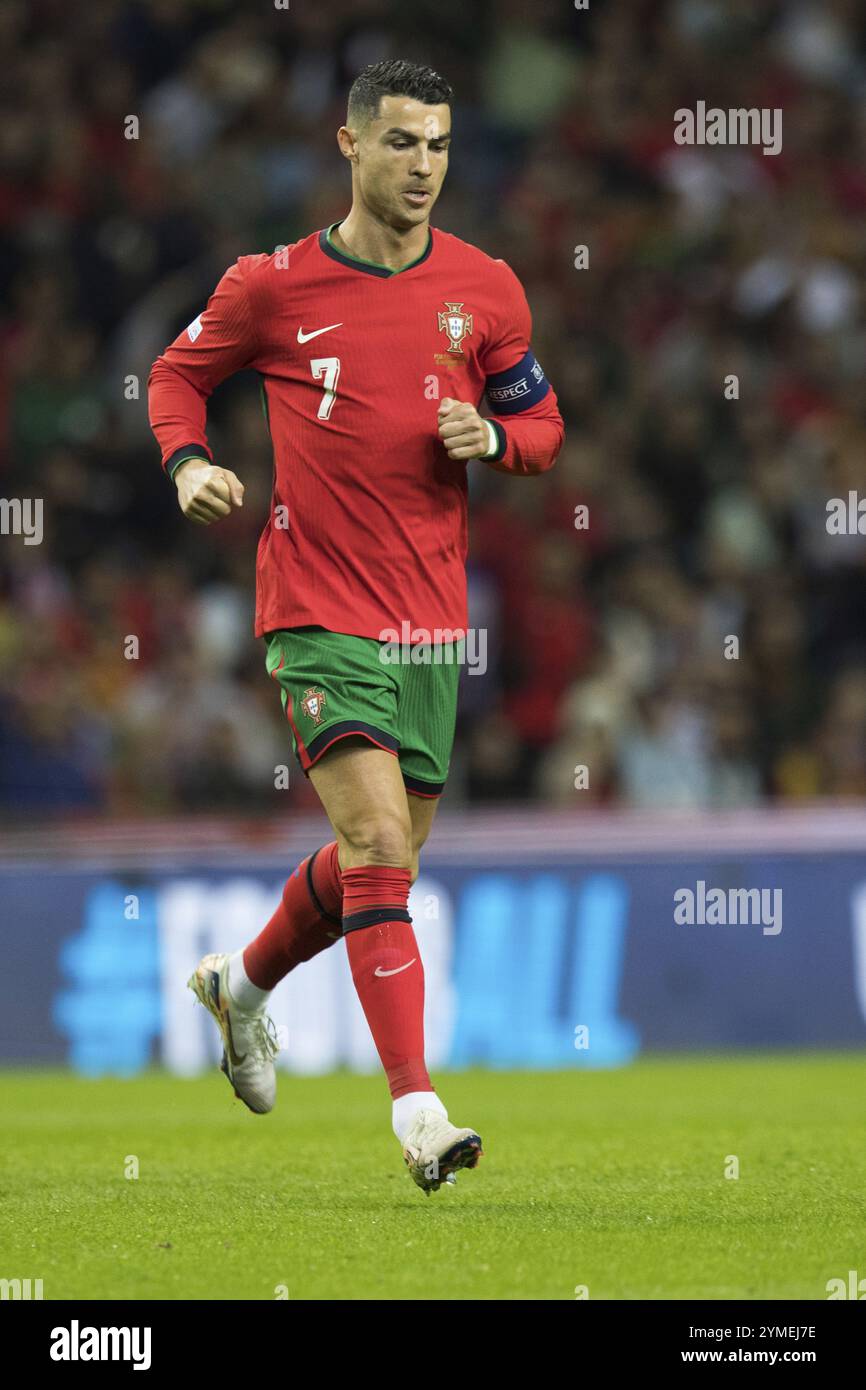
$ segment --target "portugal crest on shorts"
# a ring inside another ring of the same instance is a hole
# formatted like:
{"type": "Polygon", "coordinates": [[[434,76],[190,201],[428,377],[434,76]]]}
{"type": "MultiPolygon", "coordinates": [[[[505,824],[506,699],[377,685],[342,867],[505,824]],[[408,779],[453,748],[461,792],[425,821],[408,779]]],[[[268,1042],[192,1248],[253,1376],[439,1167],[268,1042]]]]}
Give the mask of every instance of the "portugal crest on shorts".
{"type": "Polygon", "coordinates": [[[473,331],[473,315],[463,313],[463,302],[457,303],[445,301],[446,312],[438,311],[438,327],[440,331],[446,332],[449,340],[448,353],[463,355],[461,345],[464,338],[473,331]]]}
{"type": "Polygon", "coordinates": [[[326,702],[326,697],[324,692],[311,687],[305,692],[300,702],[302,712],[317,725],[321,723],[323,708],[326,702]]]}

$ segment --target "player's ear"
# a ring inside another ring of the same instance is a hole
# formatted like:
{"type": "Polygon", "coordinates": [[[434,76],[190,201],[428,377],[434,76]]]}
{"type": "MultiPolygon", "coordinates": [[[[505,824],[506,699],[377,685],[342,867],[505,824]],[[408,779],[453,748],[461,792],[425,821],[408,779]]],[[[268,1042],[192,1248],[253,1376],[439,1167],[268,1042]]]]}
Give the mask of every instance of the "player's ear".
{"type": "Polygon", "coordinates": [[[348,159],[353,162],[357,161],[358,153],[358,144],[357,131],[351,129],[343,125],[338,131],[337,136],[338,145],[342,154],[348,159]]]}

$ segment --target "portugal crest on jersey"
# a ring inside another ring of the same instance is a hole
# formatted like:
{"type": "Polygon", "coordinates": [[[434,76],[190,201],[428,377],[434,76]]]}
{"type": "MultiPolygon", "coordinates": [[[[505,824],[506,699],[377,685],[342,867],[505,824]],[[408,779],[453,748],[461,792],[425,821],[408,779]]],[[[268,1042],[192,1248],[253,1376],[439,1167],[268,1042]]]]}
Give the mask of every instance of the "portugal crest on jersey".
{"type": "Polygon", "coordinates": [[[323,708],[326,702],[326,697],[324,692],[311,687],[305,692],[300,702],[302,712],[317,725],[321,723],[323,708]]]}
{"type": "Polygon", "coordinates": [[[439,311],[438,316],[438,329],[447,333],[449,341],[448,353],[463,355],[461,345],[464,338],[473,331],[473,315],[462,312],[463,304],[445,301],[447,312],[439,311]]]}

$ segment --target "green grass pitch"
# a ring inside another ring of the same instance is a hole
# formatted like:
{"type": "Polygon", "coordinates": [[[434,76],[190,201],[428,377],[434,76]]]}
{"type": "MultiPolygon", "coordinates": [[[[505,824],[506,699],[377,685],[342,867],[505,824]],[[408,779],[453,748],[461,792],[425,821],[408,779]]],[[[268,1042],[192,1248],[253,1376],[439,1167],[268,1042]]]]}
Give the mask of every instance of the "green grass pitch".
{"type": "Polygon", "coordinates": [[[454,1122],[478,1128],[486,1147],[480,1166],[428,1198],[411,1183],[390,1129],[390,1104],[382,1078],[341,1075],[317,1079],[280,1075],[277,1108],[268,1118],[249,1115],[219,1074],[183,1081],[155,1072],[133,1080],[88,1081],[57,1072],[0,1072],[0,1277],[42,1279],[45,1299],[574,1299],[576,1286],[587,1286],[590,1299],[826,1299],[826,1280],[865,1270],[863,1121],[866,1104],[866,1057],[850,1054],[647,1058],[624,1070],[544,1073],[473,1071],[436,1077],[454,1122]],[[739,1159],[739,1179],[724,1177],[729,1154],[739,1159]],[[133,1156],[140,1176],[124,1176],[133,1156]]]}

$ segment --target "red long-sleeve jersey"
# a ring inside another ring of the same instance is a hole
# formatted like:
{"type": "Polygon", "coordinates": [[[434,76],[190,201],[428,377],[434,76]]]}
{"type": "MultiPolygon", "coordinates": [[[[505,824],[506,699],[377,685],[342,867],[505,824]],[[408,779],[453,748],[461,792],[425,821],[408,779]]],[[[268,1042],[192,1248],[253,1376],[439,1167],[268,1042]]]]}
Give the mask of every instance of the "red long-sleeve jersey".
{"type": "MultiPolygon", "coordinates": [[[[332,244],[331,227],[275,253],[241,257],[222,277],[206,308],[155,361],[148,381],[150,420],[169,474],[190,456],[213,458],[206,436],[206,403],[211,392],[227,376],[246,367],[258,370],[263,380],[275,461],[272,507],[258,546],[255,633],[306,625],[377,639],[386,628],[461,629],[466,627],[467,464],[451,460],[438,436],[438,404],[445,396],[479,406],[486,392],[498,441],[490,466],[522,476],[550,468],[563,442],[563,426],[554,393],[530,350],[531,316],[521,285],[508,266],[449,234],[433,229],[422,257],[397,272],[346,256],[332,244]]],[[[243,477],[243,459],[220,461],[243,477]]]]}

